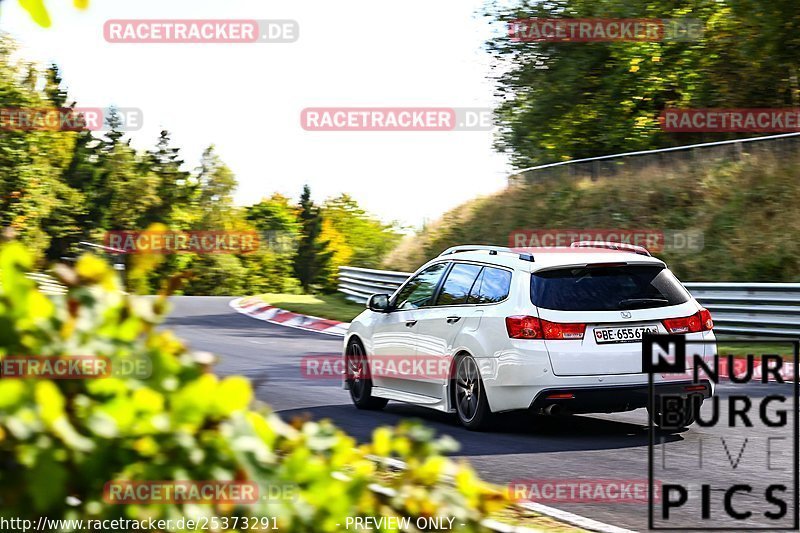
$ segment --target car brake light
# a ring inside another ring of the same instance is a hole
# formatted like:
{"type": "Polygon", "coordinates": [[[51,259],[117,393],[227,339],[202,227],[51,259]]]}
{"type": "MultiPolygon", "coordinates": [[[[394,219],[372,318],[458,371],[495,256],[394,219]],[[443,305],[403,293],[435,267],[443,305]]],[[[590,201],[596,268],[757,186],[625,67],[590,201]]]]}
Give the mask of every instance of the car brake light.
{"type": "Polygon", "coordinates": [[[506,317],[506,327],[510,338],[531,339],[542,339],[542,331],[540,319],[536,317],[518,315],[506,317]]]}
{"type": "Polygon", "coordinates": [[[669,334],[694,333],[705,331],[709,331],[713,329],[713,322],[709,311],[703,308],[695,314],[688,317],[665,319],[663,323],[669,334]]]}
{"type": "Polygon", "coordinates": [[[699,313],[701,320],[701,326],[704,331],[709,331],[713,329],[713,321],[710,313],[706,308],[701,308],[699,313]]]}
{"type": "Polygon", "coordinates": [[[558,340],[578,340],[583,339],[585,331],[586,324],[568,323],[556,323],[529,316],[521,316],[511,316],[506,318],[506,326],[510,338],[535,339],[558,340]]]}
{"type": "Polygon", "coordinates": [[[545,340],[576,340],[583,339],[586,327],[586,324],[576,323],[555,323],[543,320],[542,321],[545,340]]]}

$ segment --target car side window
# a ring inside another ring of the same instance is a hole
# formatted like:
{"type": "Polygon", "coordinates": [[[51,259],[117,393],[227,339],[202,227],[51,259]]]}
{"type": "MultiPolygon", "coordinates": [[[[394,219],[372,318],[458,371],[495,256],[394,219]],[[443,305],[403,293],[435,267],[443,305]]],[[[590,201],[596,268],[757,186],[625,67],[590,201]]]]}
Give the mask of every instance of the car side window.
{"type": "Polygon", "coordinates": [[[511,272],[501,269],[489,267],[485,267],[480,274],[473,286],[468,299],[468,303],[475,303],[479,304],[488,303],[496,303],[506,299],[510,291],[511,277],[511,272]]]}
{"type": "Polygon", "coordinates": [[[418,274],[408,282],[398,294],[395,299],[394,308],[398,310],[402,310],[415,309],[428,304],[447,266],[446,262],[432,265],[418,274]]]}
{"type": "Polygon", "coordinates": [[[448,274],[435,304],[436,306],[458,305],[467,303],[467,299],[471,289],[482,267],[478,265],[463,263],[456,263],[448,274]]]}

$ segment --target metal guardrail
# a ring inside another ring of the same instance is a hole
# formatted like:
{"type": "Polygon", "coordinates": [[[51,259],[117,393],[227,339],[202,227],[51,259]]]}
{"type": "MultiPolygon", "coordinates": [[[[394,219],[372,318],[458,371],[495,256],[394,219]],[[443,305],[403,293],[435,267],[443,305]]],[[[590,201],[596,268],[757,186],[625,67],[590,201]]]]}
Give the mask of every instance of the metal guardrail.
{"type": "Polygon", "coordinates": [[[42,293],[50,295],[64,294],[68,291],[66,287],[47,274],[39,273],[30,273],[26,276],[35,282],[42,293]]]}
{"type": "Polygon", "coordinates": [[[517,171],[507,178],[510,184],[525,182],[530,183],[565,176],[576,178],[588,177],[593,180],[603,176],[613,176],[628,168],[636,171],[662,165],[674,171],[681,163],[695,166],[701,161],[738,160],[745,153],[753,153],[761,151],[783,156],[800,153],[800,132],[787,133],[677,146],[657,149],[627,152],[580,159],[574,159],[524,168],[517,171]]]}
{"type": "Polygon", "coordinates": [[[412,274],[407,272],[378,270],[344,266],[339,268],[339,291],[345,294],[347,299],[359,303],[365,303],[371,294],[382,293],[392,293],[412,274]]]}
{"type": "Polygon", "coordinates": [[[52,277],[43,273],[29,273],[25,275],[27,277],[35,282],[41,292],[47,295],[55,295],[64,294],[67,292],[67,288],[52,277]]]}
{"type": "Polygon", "coordinates": [[[685,285],[697,300],[711,312],[715,325],[715,329],[722,333],[750,336],[774,336],[800,338],[800,283],[686,283],[685,285]]]}
{"type": "MultiPolygon", "coordinates": [[[[711,312],[715,323],[715,330],[720,333],[741,336],[766,336],[800,338],[800,283],[696,283],[684,283],[694,297],[711,312]]],[[[339,291],[352,301],[364,304],[372,293],[392,293],[412,274],[405,272],[377,270],[352,267],[340,267],[339,278],[339,291]]]]}

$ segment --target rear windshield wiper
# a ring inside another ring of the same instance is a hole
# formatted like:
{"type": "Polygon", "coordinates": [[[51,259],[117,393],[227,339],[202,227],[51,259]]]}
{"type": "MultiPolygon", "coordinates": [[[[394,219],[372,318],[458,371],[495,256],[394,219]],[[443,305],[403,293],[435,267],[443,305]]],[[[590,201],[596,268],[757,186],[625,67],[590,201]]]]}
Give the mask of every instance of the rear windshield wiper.
{"type": "Polygon", "coordinates": [[[653,304],[657,307],[665,306],[669,304],[669,300],[662,298],[631,298],[618,301],[618,307],[623,308],[637,308],[646,307],[653,304]]]}

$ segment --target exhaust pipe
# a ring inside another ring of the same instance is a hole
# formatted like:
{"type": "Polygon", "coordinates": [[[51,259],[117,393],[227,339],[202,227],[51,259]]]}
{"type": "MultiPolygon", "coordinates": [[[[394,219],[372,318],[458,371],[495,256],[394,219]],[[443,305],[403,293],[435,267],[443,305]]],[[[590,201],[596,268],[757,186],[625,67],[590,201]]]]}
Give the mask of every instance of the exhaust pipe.
{"type": "Polygon", "coordinates": [[[544,413],[549,416],[554,416],[560,414],[561,414],[562,410],[561,406],[557,404],[551,404],[544,409],[544,413]]]}

